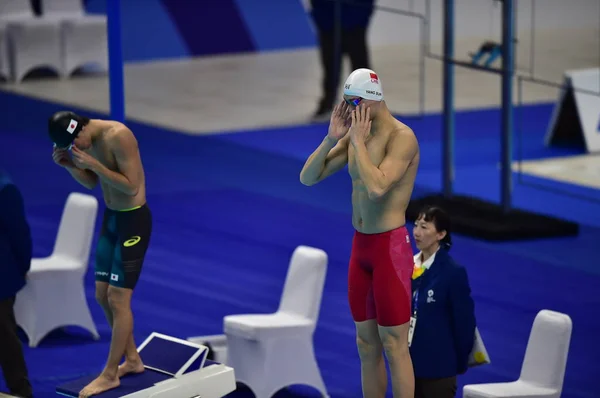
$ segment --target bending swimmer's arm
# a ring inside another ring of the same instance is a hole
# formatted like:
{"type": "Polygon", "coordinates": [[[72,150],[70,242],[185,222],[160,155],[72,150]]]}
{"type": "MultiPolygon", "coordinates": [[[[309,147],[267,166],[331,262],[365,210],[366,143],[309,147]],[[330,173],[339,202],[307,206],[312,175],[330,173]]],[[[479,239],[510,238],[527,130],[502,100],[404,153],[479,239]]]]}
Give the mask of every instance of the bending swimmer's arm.
{"type": "Polygon", "coordinates": [[[337,142],[327,136],[313,153],[307,160],[300,174],[300,179],[301,183],[307,186],[313,185],[342,169],[347,164],[348,158],[348,152],[349,136],[345,136],[337,142]]]}
{"type": "Polygon", "coordinates": [[[418,145],[415,137],[411,133],[410,138],[402,139],[397,135],[388,143],[387,152],[378,169],[370,159],[364,142],[353,143],[355,150],[357,164],[360,177],[368,191],[368,195],[371,200],[377,200],[386,194],[392,186],[402,178],[412,161],[418,149],[418,145]]]}
{"type": "Polygon", "coordinates": [[[130,196],[134,196],[138,193],[141,176],[141,160],[140,162],[137,142],[132,133],[127,130],[116,134],[111,143],[117,164],[120,173],[110,170],[99,162],[94,163],[93,171],[97,174],[100,179],[112,187],[130,196]]]}
{"type": "Polygon", "coordinates": [[[98,177],[93,171],[80,169],[74,166],[70,167],[66,167],[67,170],[76,181],[83,186],[91,190],[94,189],[98,182],[98,177]]]}

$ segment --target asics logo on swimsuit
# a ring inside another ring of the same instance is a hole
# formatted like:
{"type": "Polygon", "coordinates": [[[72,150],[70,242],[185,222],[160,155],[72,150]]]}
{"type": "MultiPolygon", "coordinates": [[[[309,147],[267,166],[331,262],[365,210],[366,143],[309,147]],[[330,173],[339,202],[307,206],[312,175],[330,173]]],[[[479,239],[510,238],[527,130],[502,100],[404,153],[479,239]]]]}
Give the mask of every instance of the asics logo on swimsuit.
{"type": "Polygon", "coordinates": [[[123,244],[124,247],[130,247],[136,245],[141,239],[141,237],[139,236],[132,236],[130,239],[126,240],[123,244]]]}

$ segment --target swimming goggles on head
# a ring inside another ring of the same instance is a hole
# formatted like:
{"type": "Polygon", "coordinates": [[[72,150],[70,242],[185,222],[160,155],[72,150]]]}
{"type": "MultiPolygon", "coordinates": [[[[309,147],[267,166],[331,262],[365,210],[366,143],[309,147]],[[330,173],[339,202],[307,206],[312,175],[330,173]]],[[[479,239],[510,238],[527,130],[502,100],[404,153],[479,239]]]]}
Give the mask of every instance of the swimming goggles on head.
{"type": "Polygon", "coordinates": [[[59,148],[54,142],[53,147],[53,148],[57,148],[65,150],[67,150],[67,151],[72,149],[73,145],[74,144],[71,144],[67,147],[63,148],[59,148]]]}
{"type": "Polygon", "coordinates": [[[344,96],[344,100],[348,105],[355,106],[355,107],[358,106],[363,99],[364,98],[358,97],[348,97],[344,96]]]}

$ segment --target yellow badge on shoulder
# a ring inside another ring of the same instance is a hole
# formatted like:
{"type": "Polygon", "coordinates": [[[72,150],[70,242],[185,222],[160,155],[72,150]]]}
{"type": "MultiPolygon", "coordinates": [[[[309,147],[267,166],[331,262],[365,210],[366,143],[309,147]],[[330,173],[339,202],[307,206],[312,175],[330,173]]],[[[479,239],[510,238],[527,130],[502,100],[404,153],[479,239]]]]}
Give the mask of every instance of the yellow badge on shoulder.
{"type": "Polygon", "coordinates": [[[413,280],[418,278],[419,277],[424,273],[425,269],[426,268],[421,267],[417,267],[415,266],[413,270],[412,278],[413,280]]]}

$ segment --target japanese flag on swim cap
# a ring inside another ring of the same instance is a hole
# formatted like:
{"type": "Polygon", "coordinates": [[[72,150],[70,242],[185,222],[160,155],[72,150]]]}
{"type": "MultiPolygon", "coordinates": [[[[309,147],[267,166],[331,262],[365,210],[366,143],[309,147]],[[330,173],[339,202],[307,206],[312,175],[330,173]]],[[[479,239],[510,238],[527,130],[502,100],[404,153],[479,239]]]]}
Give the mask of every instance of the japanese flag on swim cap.
{"type": "Polygon", "coordinates": [[[60,111],[51,116],[49,120],[48,128],[49,136],[57,148],[67,148],[71,146],[74,140],[82,129],[84,124],[82,119],[75,113],[67,111],[60,111]]]}
{"type": "Polygon", "coordinates": [[[347,78],[344,85],[344,95],[361,97],[368,100],[381,101],[384,99],[381,82],[377,74],[372,70],[363,68],[353,71],[347,78]]]}

